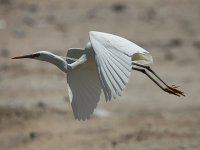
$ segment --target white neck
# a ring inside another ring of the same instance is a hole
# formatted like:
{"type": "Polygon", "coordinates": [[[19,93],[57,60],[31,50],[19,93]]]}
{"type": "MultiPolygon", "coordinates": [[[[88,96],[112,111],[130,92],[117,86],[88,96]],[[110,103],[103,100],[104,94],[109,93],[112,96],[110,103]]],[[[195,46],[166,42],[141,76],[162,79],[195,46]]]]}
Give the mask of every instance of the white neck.
{"type": "Polygon", "coordinates": [[[42,56],[38,58],[38,60],[45,61],[55,65],[56,66],[61,70],[66,73],[67,73],[68,65],[67,61],[63,58],[61,57],[56,55],[49,52],[48,53],[42,54],[41,54],[42,56]]]}
{"type": "Polygon", "coordinates": [[[55,65],[61,70],[64,72],[68,72],[67,71],[68,66],[67,68],[68,65],[65,59],[64,59],[59,56],[55,56],[54,59],[52,59],[50,63],[54,64],[55,65]]]}

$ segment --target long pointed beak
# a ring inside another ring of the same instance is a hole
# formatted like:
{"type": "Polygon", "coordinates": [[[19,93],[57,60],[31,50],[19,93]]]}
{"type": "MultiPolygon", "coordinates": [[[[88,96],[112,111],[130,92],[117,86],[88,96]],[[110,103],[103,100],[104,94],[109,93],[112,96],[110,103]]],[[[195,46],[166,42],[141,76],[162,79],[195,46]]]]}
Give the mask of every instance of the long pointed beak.
{"type": "Polygon", "coordinates": [[[11,59],[19,59],[28,58],[32,58],[32,59],[36,57],[39,57],[40,54],[38,53],[34,54],[26,55],[14,57],[11,59]]]}

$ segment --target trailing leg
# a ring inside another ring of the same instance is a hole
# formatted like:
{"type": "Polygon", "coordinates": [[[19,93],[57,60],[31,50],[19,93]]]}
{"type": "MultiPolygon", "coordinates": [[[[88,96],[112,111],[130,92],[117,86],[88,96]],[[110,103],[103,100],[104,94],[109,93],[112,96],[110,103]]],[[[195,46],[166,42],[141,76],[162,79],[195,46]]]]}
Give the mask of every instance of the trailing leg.
{"type": "MultiPolygon", "coordinates": [[[[156,75],[153,73],[161,82],[164,83],[164,85],[166,85],[167,88],[165,88],[161,84],[159,84],[159,82],[156,81],[151,75],[148,74],[148,72],[145,70],[146,69],[149,71],[149,69],[147,69],[148,68],[148,66],[143,67],[143,65],[142,66],[140,66],[140,64],[139,65],[137,64],[137,66],[139,66],[145,68],[145,69],[142,69],[142,68],[136,68],[136,67],[132,67],[132,69],[143,73],[148,76],[155,84],[158,85],[162,90],[170,94],[172,94],[177,96],[181,96],[182,95],[182,96],[185,96],[183,92],[178,90],[176,86],[173,85],[173,86],[169,86],[156,75]]],[[[150,68],[150,67],[149,67],[150,68]]],[[[150,72],[151,72],[151,71],[150,72]]]]}

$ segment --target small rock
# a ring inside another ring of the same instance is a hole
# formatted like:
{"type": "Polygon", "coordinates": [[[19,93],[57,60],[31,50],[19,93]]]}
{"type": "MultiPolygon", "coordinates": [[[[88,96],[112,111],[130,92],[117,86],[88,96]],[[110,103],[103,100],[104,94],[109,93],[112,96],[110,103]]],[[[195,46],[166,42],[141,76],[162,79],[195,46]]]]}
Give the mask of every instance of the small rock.
{"type": "Polygon", "coordinates": [[[36,13],[39,9],[38,5],[36,4],[30,4],[28,8],[29,12],[34,13],[36,13]]]}
{"type": "Polygon", "coordinates": [[[172,39],[169,43],[171,46],[172,47],[178,47],[182,45],[183,41],[182,40],[178,38],[176,38],[172,39]]]}
{"type": "Polygon", "coordinates": [[[112,10],[113,11],[119,13],[119,12],[123,12],[127,7],[127,6],[121,3],[116,3],[114,4],[113,4],[111,8],[112,10]]]}
{"type": "Polygon", "coordinates": [[[174,38],[170,40],[169,39],[168,43],[167,43],[164,45],[162,46],[170,48],[174,47],[178,47],[182,45],[183,43],[184,42],[180,39],[178,38],[174,38]]]}
{"type": "Polygon", "coordinates": [[[194,47],[198,49],[200,49],[200,41],[194,41],[193,44],[194,47]]]}
{"type": "Polygon", "coordinates": [[[145,9],[144,14],[140,14],[142,15],[141,18],[142,20],[147,22],[150,23],[150,22],[155,20],[157,15],[157,13],[155,9],[154,8],[150,8],[146,10],[145,9]]]}
{"type": "Polygon", "coordinates": [[[116,142],[118,141],[115,140],[111,141],[111,145],[114,147],[116,147],[118,143],[116,142]]]}
{"type": "Polygon", "coordinates": [[[38,102],[37,105],[38,109],[39,108],[45,109],[46,108],[46,104],[43,102],[38,102]]]}
{"type": "Polygon", "coordinates": [[[30,139],[33,140],[36,138],[37,134],[34,132],[30,132],[29,135],[30,139]]]}

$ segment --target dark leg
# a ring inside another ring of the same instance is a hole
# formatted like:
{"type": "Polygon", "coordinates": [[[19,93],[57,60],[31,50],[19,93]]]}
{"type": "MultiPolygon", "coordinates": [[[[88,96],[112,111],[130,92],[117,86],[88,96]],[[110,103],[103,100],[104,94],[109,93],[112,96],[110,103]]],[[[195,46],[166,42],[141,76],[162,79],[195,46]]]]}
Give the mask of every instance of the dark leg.
{"type": "MultiPolygon", "coordinates": [[[[182,96],[180,95],[185,96],[183,92],[176,89],[178,87],[174,86],[171,87],[164,83],[164,81],[163,81],[153,73],[162,83],[168,87],[166,88],[165,88],[158,83],[154,78],[147,73],[145,69],[138,68],[132,67],[132,69],[143,73],[146,75],[157,85],[164,91],[170,94],[173,94],[177,96],[182,96]]],[[[145,68],[148,70],[146,67],[147,67],[149,66],[146,66],[142,68],[145,68]]],[[[141,68],[143,66],[142,64],[141,68]]],[[[141,64],[137,65],[138,66],[141,64]]]]}
{"type": "Polygon", "coordinates": [[[163,90],[165,89],[152,77],[147,73],[145,69],[138,68],[132,67],[132,69],[143,73],[146,75],[156,84],[163,90]]]}
{"type": "Polygon", "coordinates": [[[151,66],[147,66],[139,64],[133,62],[132,64],[146,69],[156,76],[162,83],[168,87],[168,86],[155,72],[149,67],[151,66]]]}
{"type": "Polygon", "coordinates": [[[171,86],[167,85],[154,71],[149,67],[151,66],[147,66],[139,64],[132,62],[132,64],[146,69],[156,76],[167,88],[172,90],[177,93],[178,93],[183,96],[185,96],[183,92],[178,90],[177,88],[179,87],[174,85],[171,86]]]}

